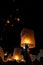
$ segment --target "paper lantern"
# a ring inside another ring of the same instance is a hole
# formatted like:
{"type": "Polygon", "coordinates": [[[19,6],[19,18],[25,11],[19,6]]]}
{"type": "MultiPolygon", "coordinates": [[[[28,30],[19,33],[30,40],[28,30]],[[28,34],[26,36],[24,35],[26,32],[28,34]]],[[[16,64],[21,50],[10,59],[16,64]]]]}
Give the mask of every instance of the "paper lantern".
{"type": "Polygon", "coordinates": [[[13,54],[13,59],[17,61],[24,62],[25,61],[23,57],[21,55],[21,49],[19,48],[15,48],[13,54]]]}
{"type": "Polygon", "coordinates": [[[29,48],[34,48],[35,46],[35,41],[34,34],[33,30],[28,29],[24,28],[21,32],[20,37],[21,35],[21,42],[20,46],[23,47],[25,47],[25,44],[27,44],[29,48]]]}

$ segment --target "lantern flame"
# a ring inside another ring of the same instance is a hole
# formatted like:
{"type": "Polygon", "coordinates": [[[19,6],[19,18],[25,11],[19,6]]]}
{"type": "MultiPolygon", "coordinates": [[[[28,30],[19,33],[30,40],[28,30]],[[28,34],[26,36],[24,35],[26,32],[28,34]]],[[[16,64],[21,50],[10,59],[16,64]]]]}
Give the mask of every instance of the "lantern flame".
{"type": "Polygon", "coordinates": [[[28,38],[24,38],[23,43],[27,43],[26,44],[30,43],[30,40],[28,38]]]}

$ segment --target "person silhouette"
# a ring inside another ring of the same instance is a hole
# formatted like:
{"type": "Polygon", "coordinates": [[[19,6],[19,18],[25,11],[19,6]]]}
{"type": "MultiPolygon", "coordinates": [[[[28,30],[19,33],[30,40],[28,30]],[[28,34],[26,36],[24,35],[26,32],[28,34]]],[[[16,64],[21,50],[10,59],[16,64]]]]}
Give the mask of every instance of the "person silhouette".
{"type": "Polygon", "coordinates": [[[27,44],[25,44],[25,50],[23,51],[23,55],[27,65],[31,65],[31,62],[30,53],[28,53],[27,49],[29,49],[27,44]]]}

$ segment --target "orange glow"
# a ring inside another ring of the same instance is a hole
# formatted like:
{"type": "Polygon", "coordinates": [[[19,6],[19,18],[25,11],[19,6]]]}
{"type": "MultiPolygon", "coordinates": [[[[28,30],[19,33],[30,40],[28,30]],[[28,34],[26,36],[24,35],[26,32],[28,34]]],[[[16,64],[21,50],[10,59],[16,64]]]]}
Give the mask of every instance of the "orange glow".
{"type": "Polygon", "coordinates": [[[23,43],[27,44],[31,42],[30,41],[28,38],[24,38],[23,41],[23,43]]]}
{"type": "Polygon", "coordinates": [[[35,44],[34,33],[32,30],[26,29],[24,28],[21,33],[21,47],[24,47],[26,43],[29,47],[30,48],[34,48],[35,46],[35,44]]]}
{"type": "Polygon", "coordinates": [[[14,61],[14,60],[18,61],[22,62],[20,61],[24,62],[25,61],[23,57],[21,55],[20,47],[18,50],[18,47],[15,51],[15,53],[14,51],[12,56],[10,53],[6,59],[3,57],[7,55],[7,51],[5,54],[2,48],[1,46],[0,48],[0,57],[1,57],[3,62],[14,61]]]}
{"type": "Polygon", "coordinates": [[[15,55],[14,58],[14,60],[17,60],[15,61],[20,60],[20,56],[19,55],[15,55]]]}
{"type": "Polygon", "coordinates": [[[16,60],[20,60],[21,56],[21,49],[19,48],[15,48],[13,54],[13,59],[16,60]]]}
{"type": "Polygon", "coordinates": [[[25,62],[24,58],[21,57],[23,56],[16,54],[18,55],[14,55],[13,58],[14,60],[18,61],[25,62]]]}
{"type": "Polygon", "coordinates": [[[13,60],[10,58],[6,60],[11,61],[13,60]]]}
{"type": "Polygon", "coordinates": [[[13,58],[12,56],[13,60],[20,61],[24,62],[24,59],[22,55],[21,54],[21,48],[15,48],[13,54],[13,58]]]}

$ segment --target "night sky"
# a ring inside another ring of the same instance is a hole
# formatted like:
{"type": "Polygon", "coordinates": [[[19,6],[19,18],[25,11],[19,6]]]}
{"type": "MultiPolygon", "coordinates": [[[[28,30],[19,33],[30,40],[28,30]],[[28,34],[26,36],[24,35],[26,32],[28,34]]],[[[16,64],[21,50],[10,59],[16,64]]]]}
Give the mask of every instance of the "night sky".
{"type": "Polygon", "coordinates": [[[20,47],[20,35],[21,31],[24,27],[30,29],[32,29],[34,31],[35,35],[36,47],[41,49],[42,47],[43,49],[43,37],[42,39],[43,35],[43,26],[41,22],[42,22],[41,17],[40,19],[42,12],[41,14],[40,7],[37,2],[37,6],[36,4],[32,2],[32,0],[27,1],[29,0],[0,0],[0,46],[2,46],[4,50],[8,51],[9,50],[13,50],[15,46],[16,47],[20,47]]]}

